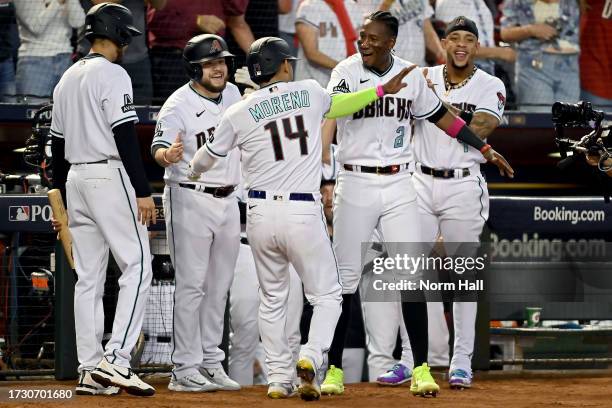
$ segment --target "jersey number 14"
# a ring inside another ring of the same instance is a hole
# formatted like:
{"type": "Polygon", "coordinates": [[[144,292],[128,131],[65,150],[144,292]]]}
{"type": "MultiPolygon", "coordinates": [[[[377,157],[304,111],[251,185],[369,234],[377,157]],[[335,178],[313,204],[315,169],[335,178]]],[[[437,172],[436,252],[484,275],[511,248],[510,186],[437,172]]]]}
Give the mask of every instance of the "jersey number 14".
{"type": "MultiPolygon", "coordinates": [[[[307,138],[308,134],[304,126],[304,122],[302,114],[295,116],[296,127],[297,131],[293,131],[291,121],[291,117],[282,119],[282,122],[284,137],[291,140],[299,139],[300,153],[302,156],[308,154],[307,138]]],[[[276,161],[284,160],[284,156],[278,123],[278,120],[267,123],[264,127],[264,129],[270,132],[275,158],[276,161]]]]}

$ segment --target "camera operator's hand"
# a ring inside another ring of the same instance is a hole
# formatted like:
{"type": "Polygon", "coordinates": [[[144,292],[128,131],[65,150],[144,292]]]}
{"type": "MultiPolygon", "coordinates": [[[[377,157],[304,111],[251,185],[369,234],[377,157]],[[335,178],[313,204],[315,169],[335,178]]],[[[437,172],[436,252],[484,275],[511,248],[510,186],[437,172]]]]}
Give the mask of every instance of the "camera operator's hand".
{"type": "Polygon", "coordinates": [[[599,161],[600,159],[600,155],[597,154],[587,153],[585,155],[586,162],[590,165],[593,166],[598,166],[599,161]]]}
{"type": "Polygon", "coordinates": [[[537,38],[541,40],[548,41],[556,37],[558,34],[556,29],[548,24],[533,24],[529,26],[529,33],[531,37],[537,38]]]}
{"type": "Polygon", "coordinates": [[[502,155],[491,148],[483,154],[486,160],[491,163],[497,166],[502,176],[506,176],[510,178],[514,178],[514,170],[502,155]]]}
{"type": "MultiPolygon", "coordinates": [[[[595,167],[599,167],[601,158],[601,154],[595,154],[591,152],[587,152],[586,154],[585,152],[585,159],[588,164],[595,167]]],[[[601,165],[604,168],[612,167],[612,158],[606,158],[601,165]]],[[[612,169],[607,172],[608,175],[612,176],[612,169]]]]}

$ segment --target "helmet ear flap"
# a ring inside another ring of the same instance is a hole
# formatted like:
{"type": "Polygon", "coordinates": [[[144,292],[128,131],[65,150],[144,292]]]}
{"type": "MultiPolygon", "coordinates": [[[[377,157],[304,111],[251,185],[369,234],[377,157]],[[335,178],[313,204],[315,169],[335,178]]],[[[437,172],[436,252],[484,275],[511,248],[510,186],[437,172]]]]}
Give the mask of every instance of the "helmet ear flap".
{"type": "Polygon", "coordinates": [[[203,73],[202,70],[201,65],[198,63],[192,63],[188,61],[184,56],[183,58],[183,64],[189,78],[198,81],[201,79],[203,73]]]}

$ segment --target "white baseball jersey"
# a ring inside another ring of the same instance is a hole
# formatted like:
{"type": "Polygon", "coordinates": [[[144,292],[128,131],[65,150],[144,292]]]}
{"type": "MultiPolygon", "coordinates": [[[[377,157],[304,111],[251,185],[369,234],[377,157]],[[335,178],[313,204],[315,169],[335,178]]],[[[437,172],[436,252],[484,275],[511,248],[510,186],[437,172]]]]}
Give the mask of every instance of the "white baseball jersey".
{"type": "Polygon", "coordinates": [[[65,139],[65,159],[72,164],[67,176],[66,200],[70,232],[73,238],[73,253],[78,280],[74,292],[74,315],[79,371],[91,370],[105,358],[109,363],[124,367],[130,367],[130,355],[141,332],[152,275],[148,228],[135,219],[138,212],[136,194],[119,156],[112,129],[124,123],[138,120],[132,102],[132,90],[130,78],[122,67],[109,61],[100,54],[92,53],[83,58],[66,71],[54,90],[51,132],[53,136],[65,139]],[[109,248],[121,269],[121,286],[118,297],[111,338],[103,349],[99,333],[104,333],[104,319],[92,310],[103,311],[102,296],[92,296],[101,286],[106,274],[109,248]]]}
{"type": "MultiPolygon", "coordinates": [[[[441,102],[429,88],[422,74],[418,69],[414,69],[403,80],[408,85],[396,94],[384,96],[353,115],[337,119],[338,132],[337,137],[338,144],[337,159],[341,164],[372,166],[385,166],[412,162],[413,157],[409,143],[412,131],[411,123],[412,119],[426,119],[441,108],[441,102]]],[[[379,74],[363,66],[360,55],[356,54],[344,60],[334,68],[327,90],[333,93],[353,92],[384,83],[397,74],[404,68],[414,64],[394,56],[392,65],[386,72],[379,74]]]]}
{"type": "MultiPolygon", "coordinates": [[[[234,84],[228,83],[217,101],[202,95],[189,83],[184,85],[172,94],[164,104],[159,113],[154,137],[152,143],[152,147],[168,147],[175,142],[177,135],[181,132],[184,149],[183,161],[176,165],[169,166],[165,168],[164,180],[168,183],[193,183],[187,178],[188,162],[194,157],[195,153],[214,133],[223,112],[232,105],[241,100],[240,92],[234,84]]],[[[229,152],[228,157],[217,161],[210,170],[200,176],[199,182],[214,187],[240,184],[240,153],[235,149],[229,152]]]]}
{"type": "Polygon", "coordinates": [[[109,159],[119,159],[119,154],[116,146],[112,128],[129,121],[138,121],[133,102],[131,79],[123,67],[109,61],[100,54],[93,53],[84,57],[67,70],[54,90],[53,96],[54,104],[52,114],[51,134],[56,137],[65,138],[65,159],[71,163],[95,162],[109,159]]]}
{"type": "MultiPolygon", "coordinates": [[[[436,19],[449,23],[455,18],[462,15],[474,21],[479,32],[479,41],[482,47],[495,47],[494,36],[494,24],[493,17],[490,10],[484,0],[437,0],[436,3],[435,15],[436,19]]],[[[478,60],[477,65],[489,73],[494,74],[494,64],[492,60],[478,60]]]]}
{"type": "MultiPolygon", "coordinates": [[[[337,16],[329,5],[324,0],[304,0],[300,4],[296,14],[296,24],[304,23],[315,28],[318,32],[318,36],[317,45],[320,52],[335,60],[339,61],[347,57],[347,53],[345,42],[345,38],[337,16]]],[[[322,87],[326,86],[331,74],[331,70],[313,64],[307,59],[302,46],[300,47],[298,57],[295,80],[308,79],[315,79],[322,87]]],[[[346,10],[350,17],[355,29],[360,26],[363,18],[362,9],[358,7],[356,2],[352,0],[345,0],[344,3],[346,10]]]]}
{"type": "MultiPolygon", "coordinates": [[[[492,115],[500,121],[504,111],[506,96],[505,87],[500,79],[478,69],[472,78],[463,87],[446,92],[444,83],[443,72],[444,64],[429,68],[428,76],[434,84],[437,95],[445,101],[462,110],[476,113],[483,112],[492,115]]],[[[486,161],[480,152],[474,148],[449,137],[433,124],[427,121],[420,120],[415,123],[415,136],[412,143],[416,161],[433,168],[467,168],[486,161]]]]}
{"type": "Polygon", "coordinates": [[[245,189],[312,193],[319,192],[321,176],[321,142],[320,127],[323,116],[330,108],[331,97],[314,79],[295,82],[280,82],[274,83],[252,93],[245,99],[231,106],[224,114],[213,138],[209,138],[205,146],[210,154],[217,157],[223,157],[237,145],[241,150],[245,189]]]}

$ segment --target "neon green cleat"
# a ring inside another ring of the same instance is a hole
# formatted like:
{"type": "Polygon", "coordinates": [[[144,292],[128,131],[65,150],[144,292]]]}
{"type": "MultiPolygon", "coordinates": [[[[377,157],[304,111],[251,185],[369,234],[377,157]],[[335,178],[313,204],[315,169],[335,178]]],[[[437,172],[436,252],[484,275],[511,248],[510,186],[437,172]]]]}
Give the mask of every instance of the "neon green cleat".
{"type": "Polygon", "coordinates": [[[423,363],[421,367],[416,367],[413,372],[410,389],[411,393],[416,396],[419,395],[423,397],[430,396],[436,397],[440,389],[433,378],[430,373],[430,368],[427,363],[423,363]]]}
{"type": "Polygon", "coordinates": [[[321,390],[322,394],[327,395],[340,395],[344,393],[344,377],[343,370],[332,365],[328,368],[325,378],[321,386],[321,390]]]}

